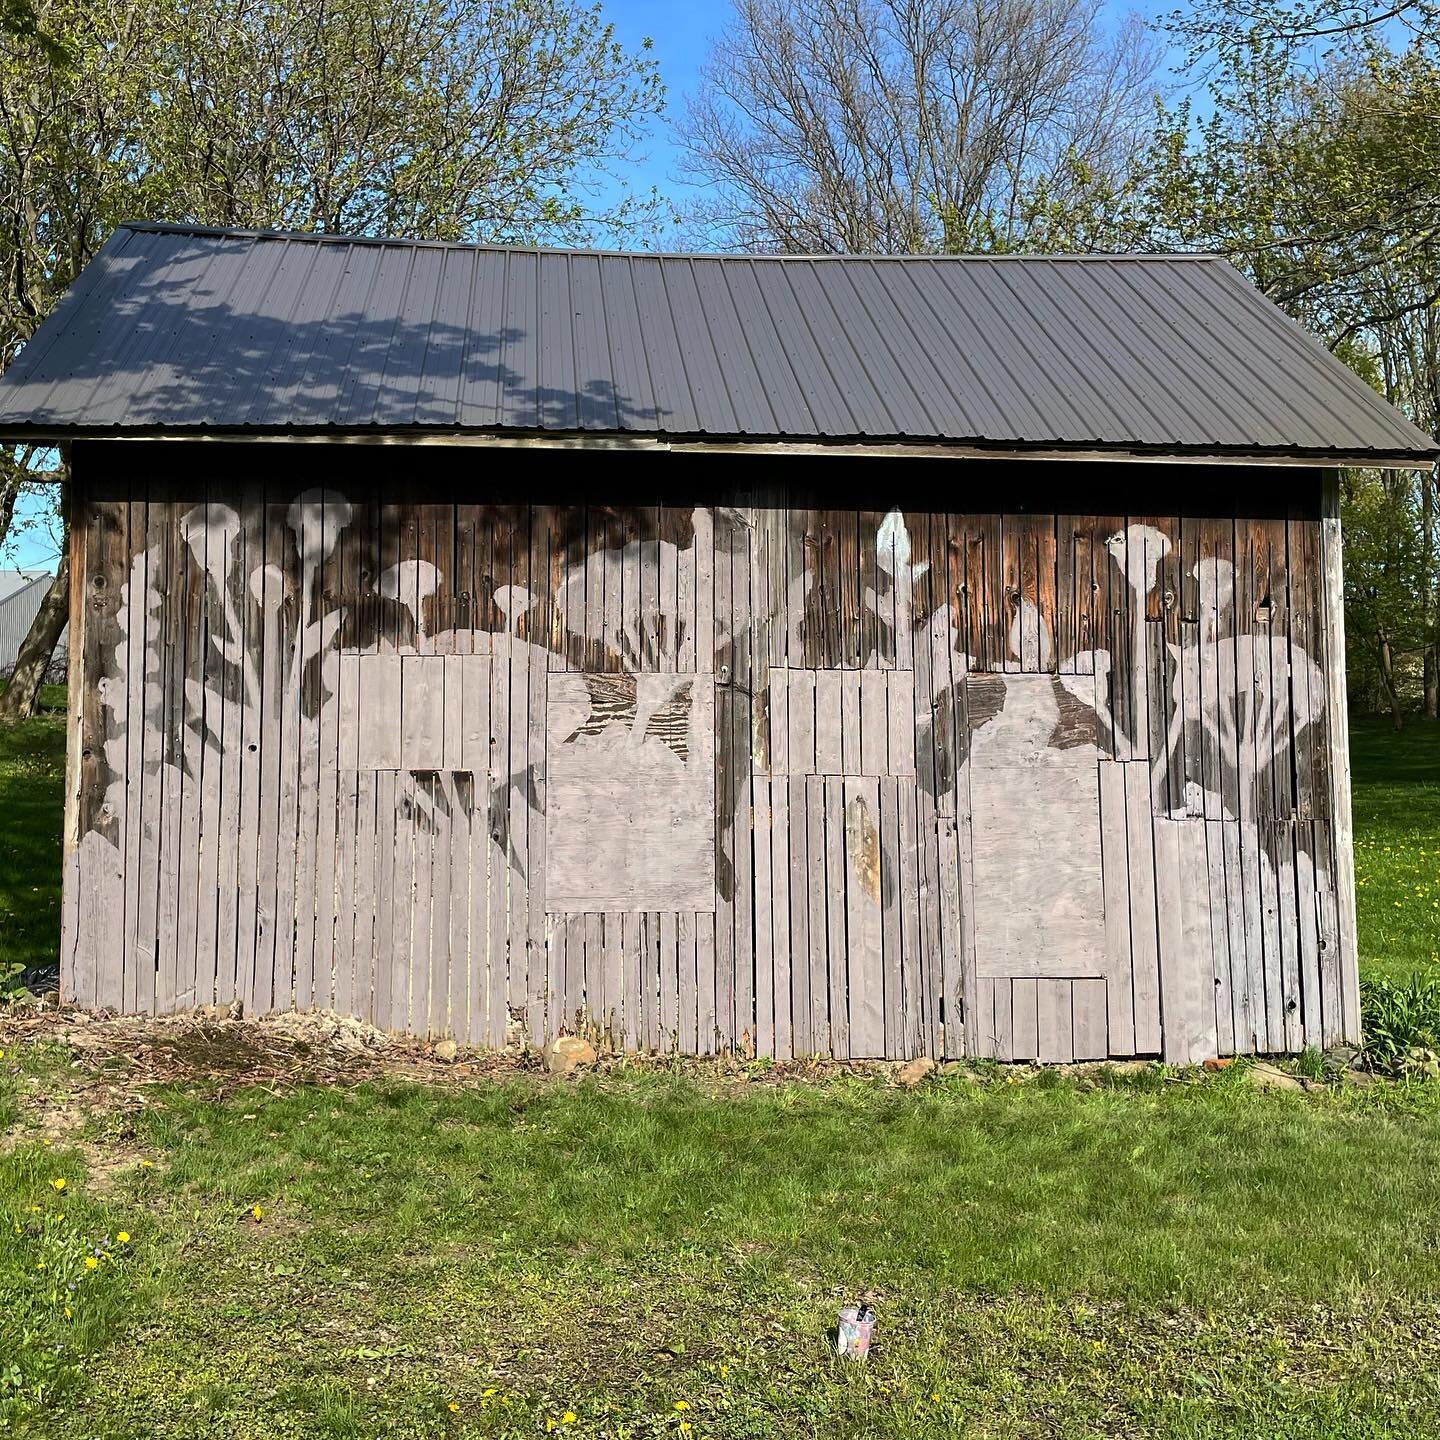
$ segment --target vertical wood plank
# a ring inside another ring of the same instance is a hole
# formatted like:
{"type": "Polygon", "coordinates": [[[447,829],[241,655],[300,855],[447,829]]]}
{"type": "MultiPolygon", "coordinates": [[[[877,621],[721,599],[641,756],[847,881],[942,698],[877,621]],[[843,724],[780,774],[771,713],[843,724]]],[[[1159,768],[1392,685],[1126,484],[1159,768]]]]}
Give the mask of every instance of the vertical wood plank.
{"type": "Polygon", "coordinates": [[[1215,1054],[1216,1042],[1213,947],[1211,940],[1204,821],[1157,819],[1155,825],[1157,908],[1159,918],[1164,1058],[1171,1063],[1195,1064],[1215,1054]]]}
{"type": "Polygon", "coordinates": [[[1228,956],[1230,964],[1231,1033],[1236,1054],[1254,1053],[1255,1039],[1246,938],[1246,924],[1244,894],[1244,878],[1241,872],[1240,825],[1235,820],[1218,824],[1223,854],[1228,956]]]}
{"type": "Polygon", "coordinates": [[[755,976],[755,1054],[762,1057],[773,1057],[775,1053],[775,967],[773,922],[772,871],[773,814],[770,781],[756,775],[751,784],[753,828],[754,878],[755,976]]]}
{"type": "Polygon", "coordinates": [[[884,1054],[890,1058],[909,1058],[908,1042],[904,1020],[905,963],[901,935],[900,853],[900,782],[891,776],[879,781],[880,798],[878,822],[880,842],[880,870],[883,929],[882,963],[884,1035],[884,1054]]]}
{"type": "Polygon", "coordinates": [[[1325,712],[1329,743],[1330,808],[1334,851],[1342,1008],[1343,1040],[1350,1044],[1360,1042],[1358,961],[1348,722],[1346,698],[1343,563],[1338,470],[1328,469],[1322,473],[1321,542],[1324,642],[1322,665],[1326,685],[1325,712]]]}
{"type": "Polygon", "coordinates": [[[843,963],[843,956],[837,953],[832,957],[827,938],[829,886],[839,882],[828,872],[829,852],[826,842],[826,779],[812,774],[804,782],[805,789],[807,934],[810,1001],[810,1045],[816,1053],[834,1054],[830,1022],[830,986],[831,966],[843,963]]]}
{"type": "Polygon", "coordinates": [[[1160,971],[1157,926],[1155,859],[1148,764],[1131,762],[1124,765],[1129,878],[1130,934],[1136,1053],[1145,1055],[1161,1053],[1160,971]]]}
{"type": "Polygon", "coordinates": [[[838,1060],[851,1057],[850,976],[851,951],[847,938],[846,924],[849,877],[847,867],[844,781],[838,778],[826,778],[824,782],[824,838],[826,861],[827,945],[823,953],[828,968],[830,1037],[831,1053],[838,1060]]]}
{"type": "Polygon", "coordinates": [[[678,1004],[677,955],[679,940],[679,921],[675,912],[661,912],[659,918],[659,968],[661,1051],[672,1054],[677,1048],[679,1031],[678,1004]]]}
{"type": "Polygon", "coordinates": [[[414,881],[412,902],[408,1031],[422,1037],[431,1033],[431,1009],[433,984],[432,955],[436,937],[435,896],[436,871],[445,868],[439,855],[438,776],[435,771],[410,772],[407,778],[414,805],[412,820],[414,861],[414,881]]]}
{"type": "Polygon", "coordinates": [[[1104,990],[1107,1006],[1106,1029],[1111,1055],[1128,1056],[1137,1052],[1131,952],[1128,844],[1124,766],[1103,760],[1099,764],[1100,794],[1100,819],[1106,946],[1106,981],[1104,990]]]}
{"type": "Polygon", "coordinates": [[[787,790],[789,866],[787,900],[789,913],[788,958],[790,985],[791,1046],[794,1055],[804,1057],[815,1053],[811,989],[812,982],[809,928],[811,903],[809,898],[808,870],[809,814],[806,795],[807,780],[804,773],[792,773],[786,784],[787,790]]]}
{"type": "Polygon", "coordinates": [[[917,796],[913,780],[904,779],[898,782],[898,905],[901,923],[902,963],[901,969],[903,1050],[908,1057],[926,1054],[924,974],[921,941],[919,858],[916,824],[917,796]]]}
{"type": "Polygon", "coordinates": [[[678,1048],[682,1054],[692,1055],[697,1053],[697,1025],[696,970],[697,938],[696,914],[690,911],[682,911],[677,914],[677,951],[675,984],[678,998],[677,1027],[678,1048]]]}
{"type": "Polygon", "coordinates": [[[1207,869],[1210,928],[1209,935],[1213,956],[1216,1054],[1233,1055],[1236,1050],[1234,1023],[1234,998],[1231,992],[1232,980],[1223,822],[1205,821],[1205,850],[1207,869]]]}
{"type": "Polygon", "coordinates": [[[1042,982],[1035,979],[1015,979],[1010,984],[1012,1006],[1009,1053],[1002,1058],[1014,1060],[1036,1060],[1041,1054],[1039,1031],[1039,987],[1042,982]]]}
{"type": "Polygon", "coordinates": [[[62,841],[62,893],[59,980],[61,997],[81,1003],[80,996],[90,994],[78,977],[80,937],[80,899],[83,880],[80,862],[80,788],[84,735],[81,715],[86,681],[84,662],[86,657],[84,632],[86,556],[87,552],[86,495],[83,478],[75,477],[63,502],[69,523],[68,547],[69,581],[67,598],[71,620],[67,661],[66,773],[62,841]]]}
{"type": "Polygon", "coordinates": [[[1076,1058],[1073,1033],[1073,1008],[1072,981],[1059,979],[1040,979],[1035,982],[1037,1010],[1037,1059],[1042,1063],[1068,1063],[1076,1058]]]}
{"type": "Polygon", "coordinates": [[[882,849],[880,831],[880,801],[878,781],[848,777],[843,781],[846,875],[845,884],[849,1014],[849,1053],[853,1056],[877,1056],[885,1054],[883,920],[881,889],[882,849]]]}
{"type": "Polygon", "coordinates": [[[696,915],[697,934],[696,943],[697,1038],[699,1053],[706,1055],[715,1053],[717,1047],[715,1005],[715,913],[701,912],[696,915]]]}
{"type": "Polygon", "coordinates": [[[792,967],[793,963],[790,884],[792,832],[789,785],[785,779],[769,781],[771,809],[771,856],[772,878],[771,889],[774,1042],[776,1059],[784,1061],[794,1055],[794,1028],[792,1014],[792,967]]]}
{"type": "Polygon", "coordinates": [[[1108,1003],[1106,995],[1107,981],[1100,979],[1077,979],[1072,982],[1073,1045],[1074,1057],[1077,1061],[1104,1060],[1111,1051],[1107,1030],[1108,1003]]]}

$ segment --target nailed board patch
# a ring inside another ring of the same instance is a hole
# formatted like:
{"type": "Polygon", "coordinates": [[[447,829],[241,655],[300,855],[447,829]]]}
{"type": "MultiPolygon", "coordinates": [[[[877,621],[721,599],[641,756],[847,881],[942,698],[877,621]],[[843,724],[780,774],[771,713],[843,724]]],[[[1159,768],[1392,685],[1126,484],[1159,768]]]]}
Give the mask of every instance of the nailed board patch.
{"type": "Polygon", "coordinates": [[[1105,936],[1097,770],[1093,763],[1083,768],[1001,767],[971,770],[977,965],[981,977],[1100,977],[1105,973],[1105,936]]]}
{"type": "Polygon", "coordinates": [[[712,677],[692,674],[556,674],[550,676],[547,712],[546,909],[552,912],[714,911],[714,698],[712,677]]]}

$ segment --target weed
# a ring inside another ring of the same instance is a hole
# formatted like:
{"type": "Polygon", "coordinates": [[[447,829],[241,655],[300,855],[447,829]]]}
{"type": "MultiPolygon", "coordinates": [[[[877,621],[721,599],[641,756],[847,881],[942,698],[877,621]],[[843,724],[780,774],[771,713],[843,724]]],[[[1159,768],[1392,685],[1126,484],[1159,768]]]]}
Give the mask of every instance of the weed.
{"type": "Polygon", "coordinates": [[[1373,1069],[1397,1075],[1411,1069],[1428,1074],[1440,1049],[1440,977],[1414,974],[1403,980],[1362,979],[1360,988],[1362,1028],[1365,1059],[1373,1069]]]}

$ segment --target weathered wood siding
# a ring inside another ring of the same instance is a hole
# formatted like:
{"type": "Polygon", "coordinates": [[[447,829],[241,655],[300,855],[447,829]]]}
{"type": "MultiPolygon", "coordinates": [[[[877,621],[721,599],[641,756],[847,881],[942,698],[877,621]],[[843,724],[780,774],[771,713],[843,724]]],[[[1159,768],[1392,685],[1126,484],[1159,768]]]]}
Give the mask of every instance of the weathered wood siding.
{"type": "Polygon", "coordinates": [[[1353,939],[1344,935],[1343,726],[1326,637],[1333,629],[1318,474],[944,464],[612,458],[493,450],[77,446],[75,552],[81,685],[67,858],[62,987],[78,1003],[144,1012],[239,999],[251,1010],[329,1006],[392,1029],[492,1044],[588,1028],[625,1047],[844,1057],[972,1054],[1051,1061],[1153,1053],[1177,1060],[1332,1043],[1357,1032],[1353,939]],[[941,480],[960,501],[1006,507],[991,513],[936,509],[941,480]]]}

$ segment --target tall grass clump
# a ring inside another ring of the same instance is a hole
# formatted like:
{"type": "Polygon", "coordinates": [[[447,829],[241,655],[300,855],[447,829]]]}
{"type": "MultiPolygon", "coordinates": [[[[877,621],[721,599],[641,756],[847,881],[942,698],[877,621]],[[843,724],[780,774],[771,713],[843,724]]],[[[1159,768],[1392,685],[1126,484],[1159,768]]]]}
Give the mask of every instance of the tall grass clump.
{"type": "Polygon", "coordinates": [[[1372,1068],[1389,1073],[1427,1073],[1440,1075],[1440,978],[1414,973],[1401,981],[1386,978],[1362,979],[1360,988],[1362,1026],[1366,1059],[1372,1068]]]}

